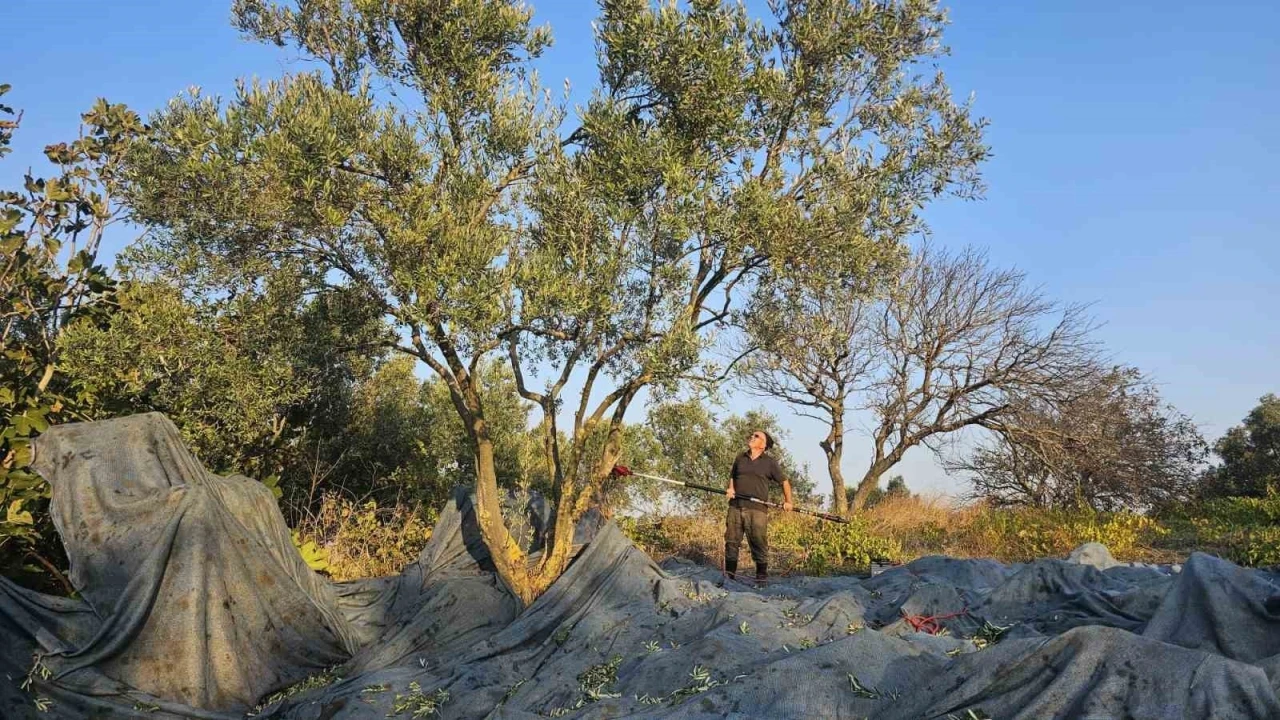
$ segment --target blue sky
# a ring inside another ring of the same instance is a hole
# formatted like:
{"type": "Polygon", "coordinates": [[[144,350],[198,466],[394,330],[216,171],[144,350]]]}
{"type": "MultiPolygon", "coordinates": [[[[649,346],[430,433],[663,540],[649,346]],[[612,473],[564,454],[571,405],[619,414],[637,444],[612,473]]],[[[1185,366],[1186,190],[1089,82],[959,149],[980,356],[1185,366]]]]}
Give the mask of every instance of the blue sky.
{"type": "MultiPolygon", "coordinates": [[[[987,249],[994,264],[1018,267],[1052,299],[1092,303],[1102,339],[1118,361],[1139,366],[1161,385],[1165,398],[1196,420],[1211,440],[1239,421],[1265,392],[1280,392],[1280,328],[1271,315],[1280,311],[1280,242],[1280,47],[1273,35],[1280,22],[1280,2],[1231,0],[1214,3],[1145,1],[999,2],[954,0],[946,40],[954,53],[941,64],[957,96],[975,95],[975,109],[992,122],[987,138],[995,154],[984,169],[989,191],[981,202],[945,202],[927,211],[936,241],[947,246],[975,245],[987,249]]],[[[0,47],[0,82],[15,86],[5,101],[26,111],[14,154],[0,163],[0,187],[15,187],[27,167],[43,172],[42,146],[74,137],[80,115],[99,95],[147,114],[193,84],[226,96],[239,76],[273,77],[307,68],[288,52],[242,40],[229,24],[229,2],[8,0],[5,11],[6,36],[0,47]]],[[[595,79],[590,23],[596,6],[583,0],[532,2],[539,22],[550,22],[557,40],[539,66],[545,84],[557,89],[566,77],[578,92],[588,91],[595,79]]],[[[899,469],[914,489],[956,492],[961,485],[938,470],[925,452],[913,452],[899,469]]],[[[821,478],[823,465],[815,423],[784,414],[792,449],[821,478]]],[[[855,430],[847,440],[846,476],[861,476],[866,440],[855,430]]],[[[734,396],[729,407],[740,410],[759,405],[755,398],[734,396]]],[[[131,238],[126,232],[110,237],[112,251],[131,238]]]]}

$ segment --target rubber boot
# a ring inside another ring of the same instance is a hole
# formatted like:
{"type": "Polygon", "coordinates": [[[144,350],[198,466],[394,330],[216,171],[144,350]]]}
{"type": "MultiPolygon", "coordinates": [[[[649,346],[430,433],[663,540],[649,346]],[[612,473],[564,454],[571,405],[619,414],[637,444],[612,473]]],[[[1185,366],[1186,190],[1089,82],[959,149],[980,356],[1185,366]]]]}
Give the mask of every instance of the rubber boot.
{"type": "Polygon", "coordinates": [[[767,564],[761,563],[756,565],[756,587],[762,589],[767,586],[767,564]]]}
{"type": "Polygon", "coordinates": [[[736,580],[737,560],[726,560],[724,566],[726,580],[736,580]]]}

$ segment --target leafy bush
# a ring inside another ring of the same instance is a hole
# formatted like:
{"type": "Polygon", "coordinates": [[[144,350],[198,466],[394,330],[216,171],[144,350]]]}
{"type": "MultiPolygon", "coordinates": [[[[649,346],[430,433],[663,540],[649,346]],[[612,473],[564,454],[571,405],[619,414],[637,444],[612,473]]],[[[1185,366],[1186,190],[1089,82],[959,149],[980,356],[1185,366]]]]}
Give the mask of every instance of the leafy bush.
{"type": "Polygon", "coordinates": [[[430,538],[435,518],[433,511],[426,515],[418,508],[402,505],[381,508],[373,501],[360,504],[331,493],[323,497],[318,511],[298,526],[295,536],[295,544],[313,569],[322,571],[339,581],[397,574],[415,560],[430,538]]]}
{"type": "MultiPolygon", "coordinates": [[[[48,515],[49,485],[31,470],[31,441],[53,423],[92,418],[99,410],[94,388],[64,374],[57,348],[59,336],[68,328],[102,323],[115,309],[116,282],[98,262],[98,249],[105,230],[122,216],[113,194],[124,154],[143,129],[139,117],[125,107],[100,100],[82,117],[83,125],[79,140],[46,146],[45,155],[59,173],[46,179],[26,174],[22,188],[0,188],[0,380],[0,549],[0,572],[19,578],[33,574],[39,589],[54,590],[44,573],[57,577],[62,593],[74,590],[55,565],[65,566],[62,548],[48,515]],[[39,567],[26,562],[35,558],[39,567]]],[[[7,155],[22,114],[0,101],[0,159],[7,155]]],[[[0,98],[11,88],[0,83],[0,98]]]]}
{"type": "Polygon", "coordinates": [[[957,529],[958,543],[976,550],[979,555],[985,550],[993,557],[1004,561],[1021,562],[1043,557],[1062,556],[1086,542],[1103,543],[1116,556],[1140,554],[1141,546],[1168,532],[1151,518],[1133,513],[1110,513],[1086,509],[1073,511],[1021,508],[1017,509],[992,509],[975,515],[968,525],[957,529]]]}
{"type": "Polygon", "coordinates": [[[1210,552],[1242,565],[1261,566],[1280,564],[1280,493],[1273,492],[1263,497],[1226,497],[1168,509],[1160,518],[1170,529],[1178,545],[1210,552]]]}
{"type": "Polygon", "coordinates": [[[846,525],[790,516],[784,516],[770,524],[771,548],[794,555],[798,564],[806,575],[823,575],[846,570],[866,570],[873,559],[901,560],[903,554],[901,544],[894,538],[874,534],[866,517],[855,517],[846,525]]]}
{"type": "Polygon", "coordinates": [[[1269,566],[1280,565],[1280,526],[1250,528],[1229,537],[1225,557],[1239,564],[1253,566],[1269,566]]]}

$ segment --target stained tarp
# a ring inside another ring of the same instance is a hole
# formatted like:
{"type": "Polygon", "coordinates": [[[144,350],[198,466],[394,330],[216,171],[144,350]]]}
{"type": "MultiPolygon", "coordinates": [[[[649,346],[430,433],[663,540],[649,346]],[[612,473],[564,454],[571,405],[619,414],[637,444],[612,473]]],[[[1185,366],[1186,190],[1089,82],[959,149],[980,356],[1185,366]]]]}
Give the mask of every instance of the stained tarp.
{"type": "MultiPolygon", "coordinates": [[[[243,478],[219,478],[204,472],[181,446],[170,423],[152,415],[50,430],[39,446],[40,471],[53,483],[58,526],[67,544],[81,601],[45,597],[0,581],[0,684],[0,716],[46,718],[34,705],[40,700],[54,717],[236,717],[277,691],[258,716],[313,720],[337,718],[722,718],[1280,718],[1280,592],[1275,575],[1196,553],[1183,568],[1121,565],[1091,549],[1067,561],[1051,559],[1011,566],[988,560],[922,559],[872,577],[790,578],[760,590],[721,581],[715,570],[677,559],[657,566],[611,523],[589,522],[579,528],[582,547],[566,574],[526,610],[495,578],[465,491],[449,503],[419,560],[396,577],[331,585],[302,565],[267,490],[243,478]],[[43,654],[48,677],[37,671],[24,691],[34,652],[43,654]],[[929,615],[946,632],[931,635],[915,628],[929,615]]],[[[531,550],[536,551],[543,507],[530,513],[531,550]]]]}
{"type": "MultiPolygon", "coordinates": [[[[3,650],[9,664],[32,666],[35,652],[56,688],[96,696],[129,692],[137,704],[233,710],[252,706],[264,693],[293,683],[322,668],[342,663],[358,648],[356,635],[339,609],[333,587],[307,567],[293,546],[270,489],[245,477],[220,477],[205,471],[183,445],[174,425],[156,413],[110,421],[55,427],[37,440],[35,467],[52,485],[51,514],[71,561],[70,579],[81,595],[79,602],[39,597],[4,583],[1,597],[22,598],[22,612],[12,612],[9,601],[0,606],[0,613],[18,622],[16,646],[29,650],[23,657],[3,650]]],[[[75,712],[76,699],[68,697],[56,705],[65,717],[75,712]]]]}

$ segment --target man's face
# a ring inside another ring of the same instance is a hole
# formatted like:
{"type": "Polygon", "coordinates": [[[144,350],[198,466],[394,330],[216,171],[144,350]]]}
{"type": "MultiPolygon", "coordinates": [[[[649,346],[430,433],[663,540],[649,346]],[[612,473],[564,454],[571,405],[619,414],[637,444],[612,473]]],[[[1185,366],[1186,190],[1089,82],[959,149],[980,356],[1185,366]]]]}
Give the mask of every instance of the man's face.
{"type": "Polygon", "coordinates": [[[766,449],[767,442],[766,437],[763,431],[755,431],[749,436],[748,446],[751,451],[762,452],[766,449]]]}

